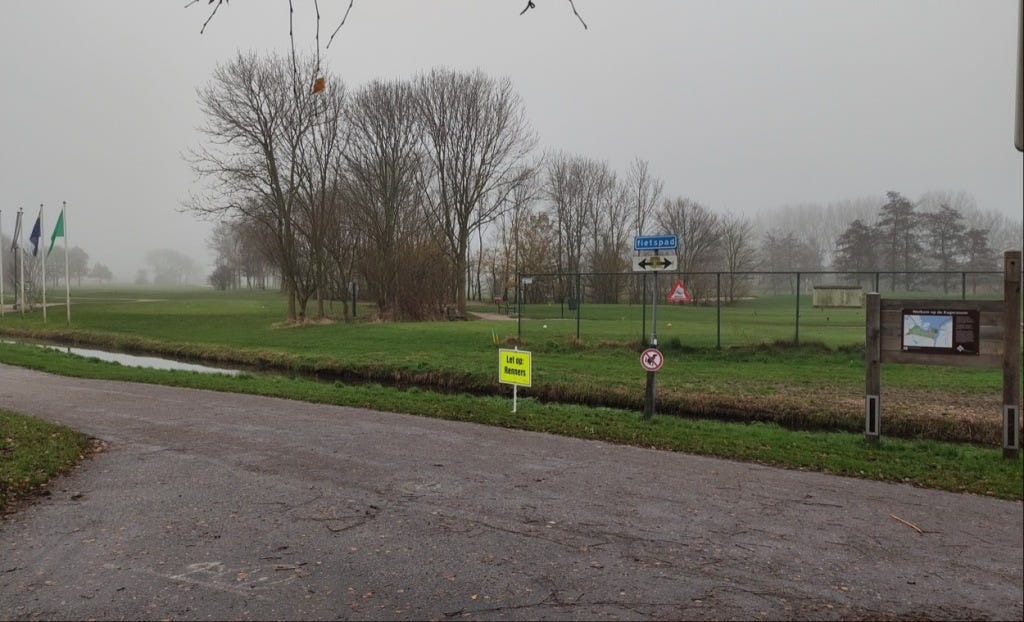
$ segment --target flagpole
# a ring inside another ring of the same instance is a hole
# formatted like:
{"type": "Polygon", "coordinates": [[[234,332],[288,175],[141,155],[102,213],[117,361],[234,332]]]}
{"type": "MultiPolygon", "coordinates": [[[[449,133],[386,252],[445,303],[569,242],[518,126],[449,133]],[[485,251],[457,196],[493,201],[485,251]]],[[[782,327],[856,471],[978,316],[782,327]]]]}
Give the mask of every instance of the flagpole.
{"type": "MultiPolygon", "coordinates": [[[[41,260],[42,301],[42,319],[45,324],[47,320],[46,295],[46,264],[45,259],[46,253],[40,252],[41,260]]],[[[39,236],[37,250],[41,250],[40,247],[44,244],[43,231],[45,231],[45,225],[43,215],[43,204],[40,204],[38,220],[39,224],[39,236]]]]}
{"type": "Polygon", "coordinates": [[[66,293],[66,312],[67,324],[70,328],[71,322],[70,291],[69,264],[69,254],[68,237],[67,233],[68,229],[68,222],[66,201],[63,201],[62,217],[63,233],[63,237],[65,241],[65,271],[66,293]]]}
{"type": "MultiPolygon", "coordinates": [[[[24,317],[25,301],[24,278],[24,244],[23,227],[18,227],[17,235],[20,239],[18,241],[17,256],[19,275],[19,308],[22,320],[24,317]]],[[[18,222],[20,226],[22,224],[23,215],[23,209],[19,207],[18,216],[18,222]]]]}
{"type": "MultiPolygon", "coordinates": [[[[0,250],[0,318],[4,317],[5,313],[4,280],[3,257],[6,251],[4,250],[0,250]]],[[[2,246],[2,210],[0,210],[0,246],[2,246]]]]}

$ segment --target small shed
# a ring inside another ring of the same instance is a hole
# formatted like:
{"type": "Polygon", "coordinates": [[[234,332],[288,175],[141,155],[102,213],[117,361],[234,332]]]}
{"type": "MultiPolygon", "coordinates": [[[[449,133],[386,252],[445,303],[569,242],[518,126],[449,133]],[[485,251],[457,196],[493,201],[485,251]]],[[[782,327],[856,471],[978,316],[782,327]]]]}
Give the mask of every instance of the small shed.
{"type": "Polygon", "coordinates": [[[864,306],[865,296],[863,286],[857,285],[822,285],[814,287],[812,300],[814,308],[860,308],[864,306]]]}

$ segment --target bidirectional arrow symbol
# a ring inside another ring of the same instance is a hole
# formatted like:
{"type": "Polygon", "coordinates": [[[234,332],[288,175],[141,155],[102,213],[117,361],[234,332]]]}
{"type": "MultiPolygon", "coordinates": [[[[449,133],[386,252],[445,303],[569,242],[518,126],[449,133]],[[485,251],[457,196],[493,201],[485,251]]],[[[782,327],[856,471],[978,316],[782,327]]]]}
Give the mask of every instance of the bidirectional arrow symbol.
{"type": "Polygon", "coordinates": [[[676,263],[676,258],[673,256],[666,256],[654,255],[641,258],[640,260],[635,262],[634,267],[634,271],[659,271],[666,270],[676,263]]]}

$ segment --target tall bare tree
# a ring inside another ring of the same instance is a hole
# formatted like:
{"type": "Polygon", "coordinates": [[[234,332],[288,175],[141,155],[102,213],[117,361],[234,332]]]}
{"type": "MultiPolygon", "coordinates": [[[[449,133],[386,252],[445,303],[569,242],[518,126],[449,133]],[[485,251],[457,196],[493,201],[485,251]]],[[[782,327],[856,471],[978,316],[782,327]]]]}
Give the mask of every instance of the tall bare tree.
{"type": "Polygon", "coordinates": [[[784,287],[791,293],[795,291],[797,283],[796,272],[803,271],[821,271],[823,258],[820,249],[814,241],[799,238],[795,232],[778,229],[773,229],[764,234],[760,250],[760,261],[767,270],[794,274],[772,274],[766,279],[773,293],[778,293],[780,287],[784,287]]]}
{"type": "MultiPolygon", "coordinates": [[[[650,173],[648,162],[640,157],[636,157],[631,164],[625,183],[627,196],[631,208],[632,228],[635,235],[644,235],[652,232],[648,230],[653,221],[654,214],[662,199],[663,187],[663,182],[650,173]]],[[[634,303],[639,302],[643,292],[643,284],[641,280],[635,279],[630,279],[630,300],[634,303]]]]}
{"type": "Polygon", "coordinates": [[[361,232],[370,251],[362,271],[375,295],[379,313],[384,316],[391,314],[398,296],[399,273],[404,259],[404,247],[412,229],[421,225],[422,200],[417,182],[423,160],[413,85],[407,82],[378,80],[365,85],[355,95],[346,113],[350,134],[350,144],[345,156],[344,195],[352,210],[352,222],[361,232]]]}
{"type": "Polygon", "coordinates": [[[456,307],[461,314],[465,312],[469,240],[473,232],[495,218],[506,205],[506,197],[519,181],[522,165],[537,141],[527,122],[522,102],[508,79],[492,79],[479,70],[467,73],[446,69],[436,69],[417,78],[417,107],[423,130],[424,144],[430,166],[424,185],[428,195],[429,220],[439,237],[445,254],[451,263],[456,307]]]}
{"type": "Polygon", "coordinates": [[[583,271],[589,228],[592,223],[590,216],[591,206],[585,190],[590,184],[599,164],[584,157],[558,153],[547,155],[544,185],[544,194],[550,203],[551,219],[555,226],[555,268],[558,275],[556,296],[560,301],[573,296],[571,290],[576,280],[571,276],[583,271]]]}
{"type": "Polygon", "coordinates": [[[717,214],[698,202],[688,198],[676,197],[665,201],[656,215],[657,222],[664,231],[677,234],[679,241],[677,255],[679,263],[678,269],[688,281],[689,290],[695,299],[706,298],[713,287],[710,277],[704,275],[697,277],[691,277],[692,273],[710,271],[720,264],[720,242],[722,233],[720,220],[717,214]]]}
{"type": "Polygon", "coordinates": [[[631,164],[625,184],[632,210],[632,227],[635,231],[635,235],[641,235],[648,233],[647,228],[650,221],[661,200],[663,189],[663,182],[651,174],[646,160],[637,157],[631,164]]]}
{"type": "Polygon", "coordinates": [[[145,258],[147,263],[153,271],[153,283],[159,285],[184,285],[196,274],[196,265],[194,260],[189,256],[173,249],[155,249],[147,252],[145,258]]]}
{"type": "Polygon", "coordinates": [[[498,217],[496,236],[500,254],[498,259],[499,269],[498,281],[502,284],[502,295],[507,299],[509,286],[518,287],[514,280],[515,276],[522,273],[523,266],[521,260],[523,249],[523,228],[529,224],[534,204],[540,196],[540,191],[537,166],[532,165],[524,166],[519,176],[520,182],[508,196],[508,209],[502,211],[498,217]]]}
{"type": "MultiPolygon", "coordinates": [[[[324,318],[324,297],[328,292],[332,263],[330,259],[329,244],[352,245],[351,239],[338,239],[341,232],[331,230],[330,226],[335,220],[334,213],[344,209],[338,180],[341,160],[346,149],[347,135],[343,121],[347,93],[344,83],[335,78],[308,98],[311,123],[300,140],[298,181],[300,189],[297,211],[296,227],[306,246],[310,267],[311,288],[317,302],[317,317],[324,318]]],[[[307,75],[313,76],[318,68],[310,67],[307,75]]]]}
{"type": "Polygon", "coordinates": [[[628,280],[622,273],[628,269],[628,254],[633,233],[630,223],[631,210],[625,187],[618,182],[616,174],[607,164],[592,161],[589,170],[589,184],[585,187],[584,198],[588,204],[590,241],[588,251],[590,269],[597,274],[588,281],[596,302],[617,303],[628,280]]]}
{"type": "Polygon", "coordinates": [[[753,224],[746,218],[734,214],[730,214],[720,218],[720,254],[722,258],[724,268],[727,272],[724,285],[724,298],[730,304],[747,294],[751,277],[742,273],[754,270],[756,266],[756,250],[754,246],[753,224]]]}
{"type": "Polygon", "coordinates": [[[210,83],[198,90],[199,104],[207,122],[200,130],[207,140],[192,152],[190,162],[195,172],[211,182],[206,195],[193,197],[188,206],[200,214],[239,215],[259,223],[270,233],[274,244],[275,257],[289,301],[288,318],[292,321],[305,314],[305,304],[314,291],[316,273],[296,226],[301,195],[302,149],[316,121],[316,107],[309,87],[313,68],[310,62],[299,63],[279,56],[259,57],[254,53],[239,53],[233,60],[216,68],[210,83]]]}
{"type": "Polygon", "coordinates": [[[656,215],[657,222],[664,231],[676,234],[679,240],[677,255],[679,262],[678,270],[685,273],[711,269],[717,264],[717,256],[721,234],[720,220],[717,214],[698,202],[688,198],[676,197],[665,201],[656,215]]]}

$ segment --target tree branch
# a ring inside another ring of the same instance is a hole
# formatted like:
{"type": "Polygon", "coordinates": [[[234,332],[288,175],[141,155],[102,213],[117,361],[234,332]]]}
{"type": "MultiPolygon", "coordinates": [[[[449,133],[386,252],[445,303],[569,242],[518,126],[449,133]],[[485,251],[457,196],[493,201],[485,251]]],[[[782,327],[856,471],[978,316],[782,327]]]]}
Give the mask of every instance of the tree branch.
{"type": "Polygon", "coordinates": [[[334,40],[335,36],[344,24],[345,23],[354,3],[354,0],[350,0],[350,3],[341,21],[331,35],[327,44],[326,49],[329,49],[331,44],[334,40]]]}
{"type": "Polygon", "coordinates": [[[582,25],[583,25],[584,29],[588,29],[586,22],[582,18],[579,13],[578,13],[574,4],[574,0],[568,0],[574,14],[579,20],[582,25]]]}
{"type": "MultiPolygon", "coordinates": [[[[200,31],[200,35],[204,33],[207,26],[212,20],[221,6],[229,0],[208,0],[208,5],[216,3],[212,11],[203,24],[200,31]]],[[[200,0],[193,0],[184,6],[187,8],[193,4],[197,3],[200,0]]]]}

